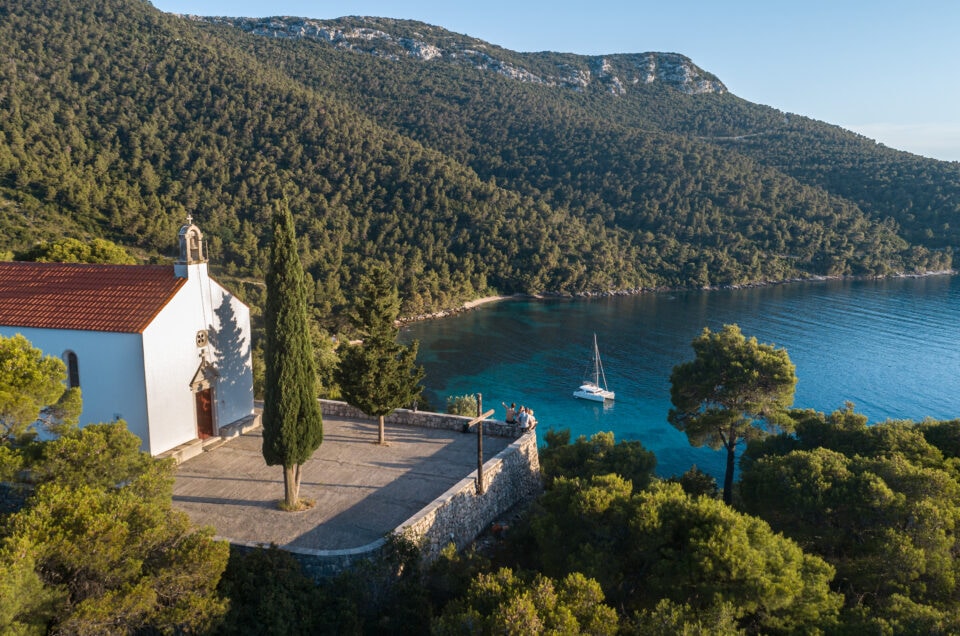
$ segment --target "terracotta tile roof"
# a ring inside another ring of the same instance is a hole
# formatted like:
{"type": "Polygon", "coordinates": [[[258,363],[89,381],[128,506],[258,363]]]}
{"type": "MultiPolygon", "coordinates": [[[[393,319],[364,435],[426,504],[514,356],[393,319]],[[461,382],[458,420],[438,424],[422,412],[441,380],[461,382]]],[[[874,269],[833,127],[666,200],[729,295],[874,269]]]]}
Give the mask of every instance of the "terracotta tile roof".
{"type": "Polygon", "coordinates": [[[112,332],[138,333],[144,330],[158,313],[185,283],[187,279],[175,277],[173,266],[149,265],[111,265],[59,263],[0,262],[0,325],[8,326],[112,332]]]}

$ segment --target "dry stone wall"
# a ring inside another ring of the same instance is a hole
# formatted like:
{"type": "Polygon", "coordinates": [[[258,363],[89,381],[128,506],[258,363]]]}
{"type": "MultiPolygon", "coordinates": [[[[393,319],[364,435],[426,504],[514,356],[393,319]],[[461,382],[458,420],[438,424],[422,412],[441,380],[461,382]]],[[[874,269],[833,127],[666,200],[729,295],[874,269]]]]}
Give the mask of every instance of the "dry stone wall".
{"type": "Polygon", "coordinates": [[[421,549],[422,558],[427,562],[435,560],[446,545],[452,542],[462,550],[498,517],[518,503],[530,501],[539,494],[541,487],[538,453],[535,434],[531,431],[523,435],[491,460],[485,462],[483,469],[484,493],[478,493],[476,470],[399,527],[396,532],[417,544],[421,549]]]}
{"type": "MultiPolygon", "coordinates": [[[[533,500],[541,491],[540,466],[535,432],[520,430],[519,426],[487,419],[484,423],[484,432],[490,435],[512,438],[513,443],[483,464],[484,493],[478,494],[476,469],[443,494],[398,527],[395,533],[417,544],[426,563],[436,559],[443,548],[452,541],[459,549],[464,548],[501,515],[512,507],[533,500]]],[[[379,558],[386,541],[381,539],[366,546],[348,550],[323,550],[289,549],[310,577],[318,580],[332,576],[362,561],[379,558]]],[[[385,419],[392,424],[462,431],[472,418],[445,414],[399,409],[385,419]]],[[[365,414],[343,402],[321,400],[323,416],[369,419],[365,414]]],[[[253,545],[233,545],[238,551],[253,549],[253,545]]]]}

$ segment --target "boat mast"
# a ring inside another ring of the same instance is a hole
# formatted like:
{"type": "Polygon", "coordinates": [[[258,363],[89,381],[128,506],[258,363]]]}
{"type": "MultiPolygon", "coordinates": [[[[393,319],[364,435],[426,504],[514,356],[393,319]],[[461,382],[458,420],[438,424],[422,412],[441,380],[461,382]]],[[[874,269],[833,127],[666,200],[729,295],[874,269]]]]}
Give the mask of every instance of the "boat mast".
{"type": "Polygon", "coordinates": [[[599,353],[596,334],[594,332],[594,347],[595,353],[594,357],[595,373],[595,386],[601,387],[600,380],[602,376],[603,382],[602,386],[604,390],[607,390],[606,382],[599,353]]]}

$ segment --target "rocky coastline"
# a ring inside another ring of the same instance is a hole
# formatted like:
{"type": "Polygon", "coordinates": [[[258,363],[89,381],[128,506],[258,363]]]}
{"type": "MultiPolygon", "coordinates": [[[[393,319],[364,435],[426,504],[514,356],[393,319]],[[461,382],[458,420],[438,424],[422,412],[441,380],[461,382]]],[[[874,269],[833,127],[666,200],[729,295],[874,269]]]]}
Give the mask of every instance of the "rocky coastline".
{"type": "Polygon", "coordinates": [[[469,301],[458,307],[402,318],[397,321],[400,325],[449,317],[464,313],[485,305],[506,300],[565,298],[595,298],[629,296],[651,293],[668,293],[684,291],[713,291],[737,289],[748,289],[807,282],[824,282],[838,280],[876,280],[906,278],[921,278],[933,276],[948,276],[958,274],[956,269],[930,271],[909,273],[901,273],[885,276],[824,276],[814,275],[774,281],[758,281],[748,283],[687,288],[662,287],[658,288],[640,288],[571,294],[546,292],[538,294],[529,294],[491,295],[469,301]]]}

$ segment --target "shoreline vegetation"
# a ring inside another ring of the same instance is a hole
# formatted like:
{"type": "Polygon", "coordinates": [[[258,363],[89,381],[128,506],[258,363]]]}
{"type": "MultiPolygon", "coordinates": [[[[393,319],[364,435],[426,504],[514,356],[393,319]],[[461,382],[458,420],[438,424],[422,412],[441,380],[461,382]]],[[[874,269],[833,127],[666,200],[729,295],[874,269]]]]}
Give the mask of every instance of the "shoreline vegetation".
{"type": "Polygon", "coordinates": [[[471,311],[488,304],[508,300],[566,298],[594,298],[620,296],[629,296],[652,293],[673,293],[683,291],[713,291],[757,288],[798,283],[821,282],[840,280],[856,281],[861,280],[877,280],[907,278],[921,278],[935,276],[948,276],[957,275],[958,271],[954,269],[936,270],[915,273],[902,273],[886,276],[819,276],[799,277],[776,281],[763,281],[739,284],[709,286],[698,288],[641,288],[629,290],[620,290],[601,292],[588,292],[577,294],[542,293],[538,294],[528,294],[520,293],[504,295],[489,295],[466,302],[458,307],[399,319],[397,324],[404,325],[427,320],[432,320],[450,317],[471,311]]]}

